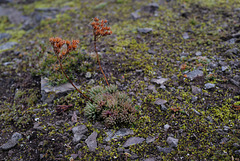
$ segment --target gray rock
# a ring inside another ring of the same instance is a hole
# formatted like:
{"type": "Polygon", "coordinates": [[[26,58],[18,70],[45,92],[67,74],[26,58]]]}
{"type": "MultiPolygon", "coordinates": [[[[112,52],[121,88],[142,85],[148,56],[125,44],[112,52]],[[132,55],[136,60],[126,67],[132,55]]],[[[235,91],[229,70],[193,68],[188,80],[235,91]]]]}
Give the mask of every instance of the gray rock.
{"type": "Polygon", "coordinates": [[[232,48],[234,49],[230,49],[225,52],[224,55],[228,57],[233,57],[235,55],[239,55],[240,52],[238,48],[232,48]]]}
{"type": "Polygon", "coordinates": [[[186,31],[183,35],[184,40],[185,39],[189,39],[189,36],[187,32],[186,31]]]}
{"type": "Polygon", "coordinates": [[[34,125],[33,129],[37,130],[41,130],[39,131],[43,130],[43,127],[39,125],[41,124],[37,122],[35,122],[34,125]]]}
{"type": "Polygon", "coordinates": [[[77,151],[82,147],[83,147],[83,144],[79,143],[73,148],[77,151]]]}
{"type": "Polygon", "coordinates": [[[203,77],[204,74],[202,73],[204,72],[198,69],[195,70],[190,72],[185,75],[187,75],[187,79],[188,78],[192,81],[198,77],[203,77]]]}
{"type": "Polygon", "coordinates": [[[141,11],[147,12],[153,14],[159,9],[159,5],[156,3],[151,3],[146,6],[143,6],[141,9],[141,11]]]}
{"type": "Polygon", "coordinates": [[[149,135],[146,139],[146,143],[150,143],[155,141],[156,137],[150,136],[149,135]]]}
{"type": "Polygon", "coordinates": [[[194,54],[197,56],[201,56],[202,54],[202,52],[198,51],[194,54]]]}
{"type": "Polygon", "coordinates": [[[11,139],[10,139],[4,144],[0,147],[2,150],[8,150],[12,148],[17,145],[19,141],[22,137],[22,135],[20,133],[16,132],[12,135],[11,139]]]}
{"type": "Polygon", "coordinates": [[[86,136],[84,134],[89,131],[88,130],[86,126],[87,125],[80,125],[78,126],[77,126],[73,128],[72,127],[72,131],[74,135],[73,139],[73,143],[78,143],[86,136]]]}
{"type": "Polygon", "coordinates": [[[236,148],[240,148],[240,145],[238,143],[234,143],[233,146],[236,148]]]}
{"type": "Polygon", "coordinates": [[[122,129],[119,129],[115,134],[113,130],[107,131],[106,134],[107,132],[107,137],[103,140],[107,141],[110,141],[112,139],[120,138],[124,136],[131,135],[135,134],[134,133],[133,130],[125,128],[120,128],[122,129]]]}
{"type": "Polygon", "coordinates": [[[7,16],[11,23],[19,25],[17,24],[19,24],[23,23],[25,19],[25,18],[22,13],[15,8],[3,7],[0,6],[0,16],[7,16]]]}
{"type": "Polygon", "coordinates": [[[139,13],[140,11],[141,10],[136,10],[136,11],[131,13],[131,18],[132,16],[133,20],[139,19],[141,17],[139,13]]]}
{"type": "Polygon", "coordinates": [[[240,150],[235,150],[234,153],[235,154],[239,156],[240,156],[240,150]]]}
{"type": "Polygon", "coordinates": [[[223,130],[226,132],[228,132],[230,129],[231,128],[227,126],[223,126],[223,130]]]}
{"type": "Polygon", "coordinates": [[[85,141],[85,143],[86,143],[88,147],[91,152],[95,151],[95,150],[97,147],[97,140],[96,139],[98,134],[95,130],[85,141]]]}
{"type": "Polygon", "coordinates": [[[225,137],[221,139],[220,144],[226,144],[229,140],[230,139],[225,137]]]}
{"type": "Polygon", "coordinates": [[[140,33],[146,34],[152,32],[152,28],[139,28],[136,30],[140,33]]]}
{"type": "Polygon", "coordinates": [[[146,88],[148,88],[148,90],[153,90],[151,91],[155,90],[156,90],[156,89],[155,85],[150,85],[146,88]]]}
{"type": "MultiPolygon", "coordinates": [[[[25,18],[26,19],[23,24],[21,29],[28,30],[32,29],[39,25],[42,20],[51,18],[55,18],[57,13],[59,12],[59,9],[57,8],[36,8],[34,12],[33,13],[32,12],[30,16],[25,18]]],[[[63,10],[62,12],[64,12],[63,10]]]]}
{"type": "Polygon", "coordinates": [[[209,83],[207,83],[204,85],[205,89],[211,89],[215,87],[215,84],[209,83]]]}
{"type": "Polygon", "coordinates": [[[132,137],[128,139],[123,145],[124,148],[129,147],[129,146],[142,143],[145,139],[140,137],[132,137]]]}
{"type": "Polygon", "coordinates": [[[157,145],[157,149],[159,152],[163,152],[165,154],[172,153],[170,152],[174,149],[170,148],[165,148],[158,146],[157,145]]]}
{"type": "Polygon", "coordinates": [[[151,82],[159,84],[163,84],[169,80],[169,78],[165,78],[155,79],[155,78],[151,80],[151,82]]]}
{"type": "Polygon", "coordinates": [[[168,109],[165,105],[161,104],[161,110],[163,111],[167,111],[168,109]]]}
{"type": "Polygon", "coordinates": [[[0,46],[0,50],[7,50],[12,48],[19,43],[13,42],[8,42],[0,46]]]}
{"type": "Polygon", "coordinates": [[[91,73],[89,72],[86,73],[86,78],[91,78],[91,73]]]}
{"type": "Polygon", "coordinates": [[[240,82],[240,76],[239,75],[235,75],[233,78],[233,80],[238,81],[236,82],[240,82]]]}
{"type": "Polygon", "coordinates": [[[149,48],[148,53],[153,55],[156,54],[156,51],[150,49],[149,48]]]}
{"type": "Polygon", "coordinates": [[[163,105],[167,103],[167,101],[159,98],[158,97],[154,103],[156,105],[163,105]]]}
{"type": "Polygon", "coordinates": [[[228,133],[223,131],[223,129],[216,129],[216,132],[221,135],[227,135],[228,133]]]}
{"type": "Polygon", "coordinates": [[[0,33],[0,40],[4,39],[8,39],[11,38],[11,35],[7,33],[0,33]]]}
{"type": "Polygon", "coordinates": [[[207,116],[206,119],[208,121],[212,123],[213,123],[213,120],[211,116],[207,116]]]}
{"type": "Polygon", "coordinates": [[[168,143],[170,147],[177,147],[178,143],[178,139],[176,139],[172,137],[168,137],[167,139],[167,143],[168,143]]]}
{"type": "Polygon", "coordinates": [[[238,40],[235,38],[234,38],[227,40],[226,43],[229,44],[236,44],[234,43],[238,40]]]}
{"type": "MultiPolygon", "coordinates": [[[[58,86],[52,87],[54,86],[49,85],[48,81],[46,80],[48,79],[42,78],[41,79],[41,93],[42,97],[41,99],[43,103],[51,103],[55,97],[62,96],[62,95],[66,95],[67,93],[72,91],[76,89],[69,83],[68,83],[58,86]]],[[[78,86],[74,85],[78,88],[80,88],[80,86],[78,86]]]]}
{"type": "Polygon", "coordinates": [[[240,82],[235,81],[234,79],[230,79],[230,82],[235,85],[239,87],[240,86],[240,82]]]}
{"type": "Polygon", "coordinates": [[[164,130],[167,131],[171,126],[169,124],[165,124],[164,126],[164,130]]]}
{"type": "Polygon", "coordinates": [[[129,157],[129,159],[134,160],[138,159],[140,157],[138,155],[134,153],[135,154],[131,154],[129,157]]]}
{"type": "Polygon", "coordinates": [[[202,89],[198,87],[194,86],[192,86],[192,92],[194,95],[201,94],[202,94],[202,89]]]}
{"type": "Polygon", "coordinates": [[[196,96],[192,96],[191,99],[192,102],[196,102],[198,99],[198,97],[196,96]]]}
{"type": "Polygon", "coordinates": [[[225,71],[230,68],[228,67],[230,66],[223,66],[221,68],[223,73],[225,71]]]}
{"type": "Polygon", "coordinates": [[[213,62],[209,63],[209,67],[213,69],[215,69],[219,66],[217,65],[219,64],[213,62]]]}
{"type": "Polygon", "coordinates": [[[195,112],[193,113],[195,113],[200,116],[203,115],[194,108],[191,109],[195,112]]]}

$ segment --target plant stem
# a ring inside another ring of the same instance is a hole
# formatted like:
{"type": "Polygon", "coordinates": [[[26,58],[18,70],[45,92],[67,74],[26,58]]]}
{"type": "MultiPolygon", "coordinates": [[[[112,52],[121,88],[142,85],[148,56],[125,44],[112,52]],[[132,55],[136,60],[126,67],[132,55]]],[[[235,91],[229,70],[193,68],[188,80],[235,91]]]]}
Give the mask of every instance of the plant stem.
{"type": "Polygon", "coordinates": [[[75,89],[81,94],[88,100],[92,102],[94,101],[92,99],[88,97],[79,90],[73,83],[67,75],[63,69],[61,61],[57,54],[56,53],[57,57],[58,61],[59,61],[60,67],[65,76],[75,89]]]}
{"type": "Polygon", "coordinates": [[[96,46],[97,38],[94,34],[94,47],[97,58],[97,59],[99,66],[99,67],[101,71],[108,86],[109,86],[109,84],[105,75],[100,64],[100,61],[98,55],[97,49],[96,46]]]}

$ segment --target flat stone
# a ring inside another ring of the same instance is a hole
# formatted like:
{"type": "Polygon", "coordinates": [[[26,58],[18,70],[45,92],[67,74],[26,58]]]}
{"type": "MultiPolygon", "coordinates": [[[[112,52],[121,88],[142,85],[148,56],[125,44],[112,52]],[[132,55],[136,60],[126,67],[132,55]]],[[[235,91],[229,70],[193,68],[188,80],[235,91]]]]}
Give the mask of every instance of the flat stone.
{"type": "Polygon", "coordinates": [[[202,52],[198,51],[194,54],[197,56],[201,56],[202,54],[202,52]]]}
{"type": "Polygon", "coordinates": [[[171,126],[169,124],[165,124],[164,126],[164,130],[167,131],[171,126]]]}
{"type": "Polygon", "coordinates": [[[228,67],[230,66],[223,66],[221,68],[223,73],[225,71],[230,68],[228,67]]]}
{"type": "Polygon", "coordinates": [[[239,75],[235,75],[233,78],[233,80],[238,81],[236,82],[240,82],[240,76],[239,75]]]}
{"type": "Polygon", "coordinates": [[[207,83],[204,85],[205,89],[211,89],[215,87],[215,84],[209,83],[207,83]]]}
{"type": "Polygon", "coordinates": [[[156,137],[150,136],[149,135],[146,139],[146,143],[150,143],[155,141],[156,137]]]}
{"type": "Polygon", "coordinates": [[[39,125],[41,124],[37,122],[35,122],[34,125],[33,129],[37,130],[41,130],[39,131],[43,130],[43,127],[39,125]]]}
{"type": "Polygon", "coordinates": [[[163,84],[169,80],[169,78],[165,78],[155,79],[155,78],[150,81],[154,83],[161,84],[162,85],[163,84]]]}
{"type": "Polygon", "coordinates": [[[138,159],[140,157],[136,154],[131,154],[129,157],[129,159],[134,160],[138,159]]]}
{"type": "Polygon", "coordinates": [[[157,147],[158,152],[163,152],[165,154],[172,153],[170,152],[174,149],[170,148],[166,148],[158,146],[157,147]]]}
{"type": "Polygon", "coordinates": [[[140,10],[136,10],[136,11],[131,13],[131,18],[132,16],[133,20],[139,19],[141,17],[139,13],[140,10]]]}
{"type": "MultiPolygon", "coordinates": [[[[44,102],[42,103],[51,103],[53,99],[57,96],[61,96],[67,94],[67,93],[72,91],[76,89],[69,83],[64,84],[59,86],[54,86],[54,87],[50,85],[49,84],[47,80],[48,79],[42,78],[41,79],[41,92],[42,98],[40,99],[44,102]]],[[[80,88],[80,86],[78,86],[74,85],[78,88],[80,88]]]]}
{"type": "Polygon", "coordinates": [[[202,94],[202,89],[198,87],[194,86],[192,86],[192,92],[194,95],[201,94],[202,94]]]}
{"type": "Polygon", "coordinates": [[[22,135],[20,133],[16,132],[12,135],[11,139],[10,139],[4,144],[0,147],[2,150],[8,150],[12,148],[18,144],[18,142],[22,137],[22,135]]]}
{"type": "Polygon", "coordinates": [[[159,5],[156,3],[151,3],[146,6],[143,6],[141,9],[141,11],[147,12],[153,14],[159,9],[159,5]]]}
{"type": "Polygon", "coordinates": [[[183,35],[184,40],[185,39],[189,39],[189,36],[187,32],[186,31],[183,35]]]}
{"type": "Polygon", "coordinates": [[[132,137],[128,139],[123,145],[124,148],[129,147],[129,146],[142,143],[145,139],[140,137],[132,137]]]}
{"type": "Polygon", "coordinates": [[[156,90],[156,89],[155,85],[150,85],[146,88],[148,88],[148,90],[153,90],[151,91],[155,90],[156,90]]]}
{"type": "Polygon", "coordinates": [[[87,125],[80,125],[78,126],[77,126],[73,128],[72,129],[73,135],[74,133],[73,142],[75,143],[79,143],[80,141],[81,140],[86,136],[84,135],[87,131],[88,133],[88,130],[86,126],[87,125]]]}
{"type": "Polygon", "coordinates": [[[163,105],[167,103],[167,101],[159,98],[158,97],[154,103],[156,105],[163,105]]]}
{"type": "Polygon", "coordinates": [[[96,139],[98,134],[95,130],[85,141],[85,143],[86,143],[88,147],[91,152],[95,151],[95,150],[97,147],[97,140],[96,139]]]}
{"type": "Polygon", "coordinates": [[[167,111],[169,109],[163,104],[161,104],[161,110],[163,111],[167,111]]]}
{"type": "Polygon", "coordinates": [[[146,34],[152,32],[152,28],[139,28],[136,30],[140,33],[146,34]]]}
{"type": "Polygon", "coordinates": [[[13,42],[8,42],[0,46],[0,50],[7,50],[12,48],[19,43],[13,42]]]}
{"type": "Polygon", "coordinates": [[[228,132],[230,129],[231,128],[227,126],[223,126],[223,130],[226,132],[228,132]]]}
{"type": "Polygon", "coordinates": [[[176,139],[172,137],[168,137],[167,139],[167,143],[168,143],[170,147],[177,147],[178,143],[178,139],[176,139]]]}
{"type": "Polygon", "coordinates": [[[204,72],[198,69],[195,70],[190,72],[186,74],[187,78],[188,78],[192,81],[198,77],[203,77],[204,74],[202,73],[204,72]]]}
{"type": "Polygon", "coordinates": [[[237,48],[233,48],[228,50],[224,53],[225,56],[232,57],[234,55],[238,55],[240,52],[240,50],[237,48]]]}
{"type": "Polygon", "coordinates": [[[125,128],[120,128],[122,129],[119,129],[115,134],[113,130],[107,131],[106,134],[107,132],[107,137],[103,140],[107,141],[110,141],[112,139],[120,138],[124,136],[131,135],[135,134],[134,133],[133,130],[125,128]]]}

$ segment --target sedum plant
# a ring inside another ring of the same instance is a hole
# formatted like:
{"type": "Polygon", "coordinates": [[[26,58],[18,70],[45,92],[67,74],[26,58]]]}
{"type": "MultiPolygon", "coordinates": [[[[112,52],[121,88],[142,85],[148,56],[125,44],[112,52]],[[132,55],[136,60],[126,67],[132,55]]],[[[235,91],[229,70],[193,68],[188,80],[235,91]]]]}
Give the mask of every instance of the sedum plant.
{"type": "Polygon", "coordinates": [[[99,68],[103,75],[107,85],[106,87],[97,86],[90,89],[88,93],[88,96],[81,92],[74,84],[69,77],[65,71],[63,67],[63,60],[69,55],[71,51],[75,51],[79,42],[78,40],[72,40],[72,43],[68,40],[64,40],[58,37],[54,37],[49,39],[54,51],[54,53],[57,58],[59,66],[62,72],[75,89],[88,101],[84,110],[84,115],[88,118],[94,120],[100,120],[104,122],[105,126],[109,127],[112,126],[122,124],[131,124],[136,120],[137,110],[133,107],[132,102],[129,98],[126,93],[118,91],[117,85],[110,85],[102,69],[98,55],[98,52],[96,46],[97,42],[100,38],[104,36],[110,35],[113,33],[107,25],[107,20],[99,20],[98,18],[94,18],[91,24],[93,29],[94,43],[94,48],[99,66],[99,68]],[[65,45],[66,49],[61,48],[65,45]]]}
{"type": "Polygon", "coordinates": [[[134,122],[135,122],[136,118],[137,110],[133,107],[132,102],[129,98],[126,93],[118,91],[117,86],[115,85],[110,85],[106,87],[104,87],[98,86],[94,87],[89,90],[90,98],[94,101],[92,102],[88,102],[84,110],[84,113],[87,118],[94,120],[98,120],[103,121],[106,127],[108,127],[121,124],[130,124],[134,122]]]}

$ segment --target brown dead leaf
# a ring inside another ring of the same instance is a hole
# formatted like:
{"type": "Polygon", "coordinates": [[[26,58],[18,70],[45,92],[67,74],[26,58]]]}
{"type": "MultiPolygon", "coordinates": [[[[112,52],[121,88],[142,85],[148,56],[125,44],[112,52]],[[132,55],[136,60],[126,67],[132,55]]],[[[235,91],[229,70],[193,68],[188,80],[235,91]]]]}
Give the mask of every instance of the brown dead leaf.
{"type": "Polygon", "coordinates": [[[181,110],[180,107],[175,107],[177,108],[172,107],[170,108],[173,112],[177,112],[181,110]]]}
{"type": "Polygon", "coordinates": [[[182,64],[180,67],[181,70],[185,70],[187,66],[186,64],[182,64]]]}

